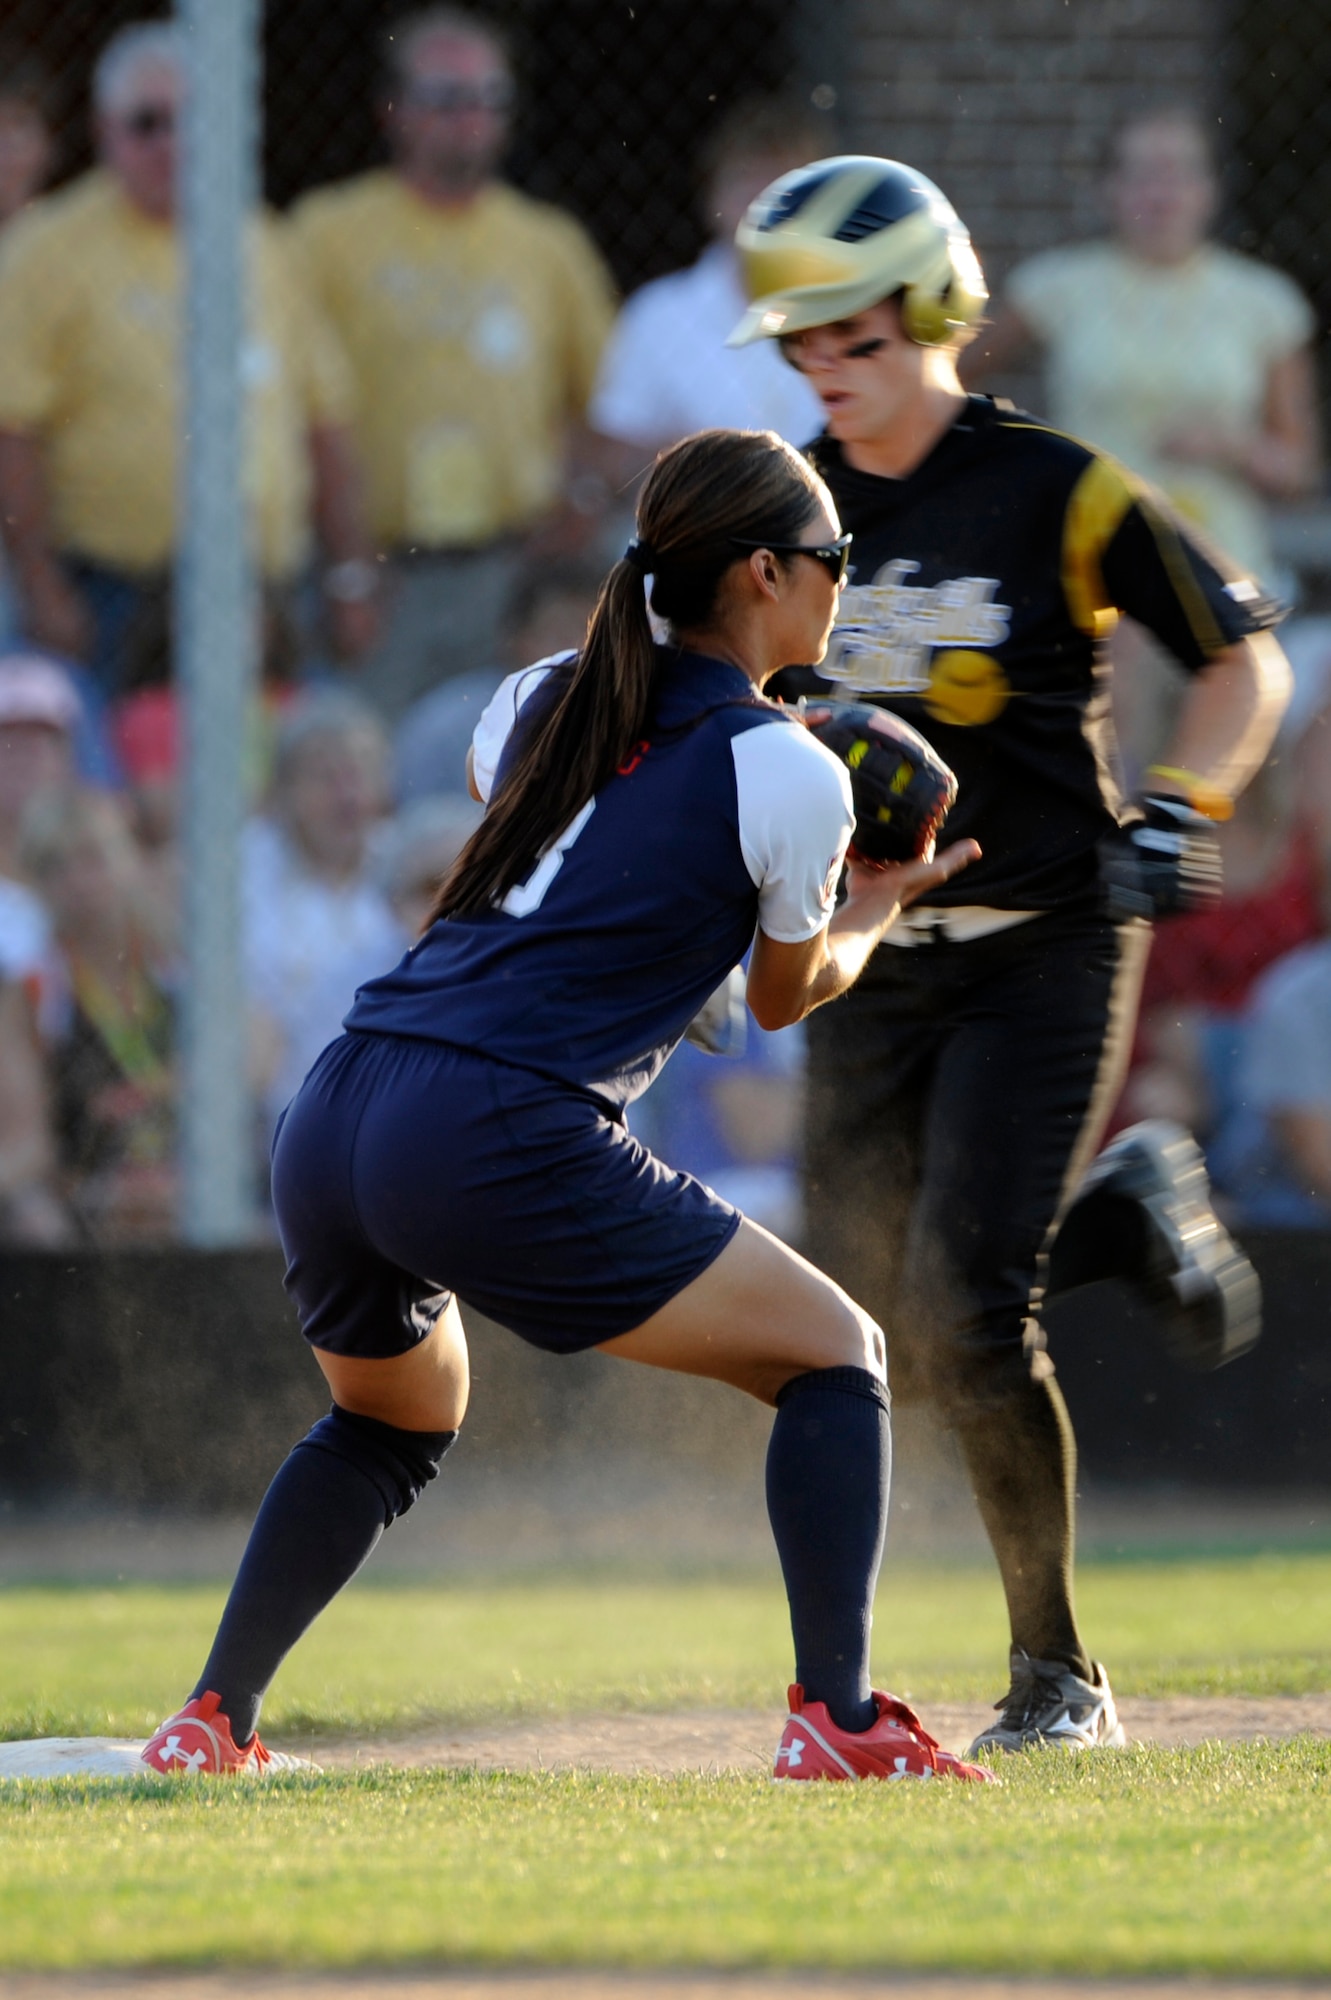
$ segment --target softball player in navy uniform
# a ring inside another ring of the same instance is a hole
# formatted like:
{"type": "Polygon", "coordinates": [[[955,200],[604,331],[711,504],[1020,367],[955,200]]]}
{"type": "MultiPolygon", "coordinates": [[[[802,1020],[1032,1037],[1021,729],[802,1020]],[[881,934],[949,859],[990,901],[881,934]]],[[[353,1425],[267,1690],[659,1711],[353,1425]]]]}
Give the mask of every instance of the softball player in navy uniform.
{"type": "Polygon", "coordinates": [[[706,1000],[752,945],[748,1000],[763,1026],[783,1026],[845,990],[911,895],[936,890],[975,854],[973,844],[878,875],[852,872],[850,900],[831,914],[853,821],[847,770],[759,689],[775,669],[823,654],[844,574],[846,544],[825,487],[804,460],[770,433],[711,432],[677,446],[660,460],[641,495],[638,539],[608,578],[581,652],[509,681],[477,731],[473,771],[489,812],[440,891],[431,927],[395,970],[360,989],[342,1037],[323,1054],[285,1115],[274,1149],[273,1194],[300,1322],[334,1393],[333,1410],[291,1452],[267,1493],[209,1658],[191,1700],[144,1748],[154,1770],[264,1768],[270,1761],[255,1732],[262,1696],[286,1652],[436,1473],[466,1409],[468,1359],[454,1292],[537,1346],[559,1353],[588,1348],[727,1381],[776,1406],[767,1472],[768,1504],[790,1600],[798,1683],[775,1767],[779,1777],[985,1776],[937,1747],[905,1705],[869,1688],[868,1629],[885,1516],[890,1441],[881,1331],[836,1285],[697,1182],[662,1165],[629,1135],[623,1117],[706,1000]],[[673,642],[652,644],[644,575],[673,642]]]}
{"type": "MultiPolygon", "coordinates": [[[[894,1394],[930,1398],[958,1437],[1005,1587],[1011,1623],[1011,1688],[973,1750],[1123,1742],[1107,1678],[1082,1644],[1072,1602],[1074,1442],[1039,1324],[1047,1250],[1113,1101],[1127,1052],[1151,918],[1219,893],[1214,827],[1267,751],[1287,692],[1288,668],[1266,630],[1279,615],[1257,586],[1203,547],[1119,466],[1028,416],[962,390],[954,363],[987,295],[966,231],[936,186],[898,162],[844,156],[789,173],[758,197],[738,235],[753,305],[731,339],[775,338],[824,401],[828,430],[809,450],[853,536],[852,569],[823,672],[914,724],[958,775],[949,833],[977,837],[984,857],[888,933],[851,996],[810,1023],[809,1239],[813,1255],[884,1320],[894,1394]],[[1121,611],[1152,629],[1192,678],[1175,741],[1140,800],[1119,791],[1103,641],[1121,611]]],[[[1197,1359],[1215,1363],[1254,1336],[1251,1272],[1208,1210],[1197,1149],[1175,1129],[1138,1128],[1101,1157],[1059,1240],[1064,1285],[1119,1269],[1149,1281],[1197,1359]]]]}

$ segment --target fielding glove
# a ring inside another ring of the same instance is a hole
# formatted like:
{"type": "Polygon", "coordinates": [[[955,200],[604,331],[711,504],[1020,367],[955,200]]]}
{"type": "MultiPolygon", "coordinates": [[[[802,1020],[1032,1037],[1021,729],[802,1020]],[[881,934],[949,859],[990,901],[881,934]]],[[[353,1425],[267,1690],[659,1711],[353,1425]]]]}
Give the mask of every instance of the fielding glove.
{"type": "Polygon", "coordinates": [[[856,816],[852,854],[872,863],[895,863],[932,858],[938,833],[957,795],[956,777],[923,737],[894,714],[868,703],[818,702],[808,704],[803,717],[812,733],[848,767],[856,816]]]}
{"type": "Polygon", "coordinates": [[[1104,911],[1118,922],[1133,917],[1152,919],[1201,909],[1220,901],[1223,886],[1221,853],[1214,824],[1180,798],[1153,795],[1137,801],[1143,818],[1108,834],[1098,845],[1104,911]]]}

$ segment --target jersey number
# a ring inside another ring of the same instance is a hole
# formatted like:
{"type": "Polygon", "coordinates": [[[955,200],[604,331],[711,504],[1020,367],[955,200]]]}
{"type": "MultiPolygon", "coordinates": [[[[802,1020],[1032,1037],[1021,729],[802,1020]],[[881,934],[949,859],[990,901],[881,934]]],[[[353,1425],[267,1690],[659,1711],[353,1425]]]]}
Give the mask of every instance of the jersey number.
{"type": "Polygon", "coordinates": [[[595,805],[595,798],[589,800],[569,825],[544,853],[529,878],[509,890],[500,903],[501,910],[515,917],[524,917],[538,909],[560,869],[565,856],[590,819],[595,805]]]}

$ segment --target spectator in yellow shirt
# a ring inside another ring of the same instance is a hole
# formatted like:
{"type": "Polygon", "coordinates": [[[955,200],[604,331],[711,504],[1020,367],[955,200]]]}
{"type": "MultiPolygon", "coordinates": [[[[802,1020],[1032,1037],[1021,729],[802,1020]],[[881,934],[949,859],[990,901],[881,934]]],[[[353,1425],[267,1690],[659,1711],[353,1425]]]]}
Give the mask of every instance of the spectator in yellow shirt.
{"type": "MultiPolygon", "coordinates": [[[[182,260],[175,222],[176,123],[181,91],[180,31],[167,22],[126,27],[106,45],[92,80],[100,165],[11,224],[0,257],[0,507],[26,638],[70,658],[86,660],[108,695],[121,691],[127,651],[144,648],[144,627],[164,619],[176,534],[182,260]]],[[[311,516],[331,565],[334,649],[354,655],[372,638],[371,613],[360,584],[369,571],[349,447],[350,382],[334,336],[319,316],[278,222],[259,214],[250,239],[251,321],[243,363],[249,390],[249,481],[256,557],[266,584],[278,591],[294,582],[309,554],[311,516]]]]}
{"type": "Polygon", "coordinates": [[[494,663],[526,536],[557,512],[565,495],[570,439],[581,423],[613,312],[612,281],[590,240],[573,218],[502,183],[496,171],[507,142],[514,87],[503,43],[492,24],[447,7],[398,21],[390,33],[380,112],[392,165],[307,196],[293,218],[319,295],[350,357],[356,381],[355,433],[366,472],[370,531],[390,561],[385,640],[365,669],[364,691],[391,720],[441,680],[494,663]]]}

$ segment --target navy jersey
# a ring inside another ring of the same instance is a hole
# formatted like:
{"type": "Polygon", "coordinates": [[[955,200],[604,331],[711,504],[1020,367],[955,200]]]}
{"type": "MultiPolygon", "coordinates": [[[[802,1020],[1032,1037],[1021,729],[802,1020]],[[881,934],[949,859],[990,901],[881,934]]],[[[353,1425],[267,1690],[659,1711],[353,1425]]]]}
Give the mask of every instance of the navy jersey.
{"type": "MultiPolygon", "coordinates": [[[[644,740],[498,908],[439,921],[390,973],[359,989],[347,1028],[438,1040],[555,1077],[622,1108],[647,1087],[699,1008],[748,949],[758,925],[779,942],[813,938],[828,919],[853,820],[848,774],[797,722],[759,697],[740,668],[663,647],[657,703],[644,740]]],[[[505,705],[523,729],[522,693],[538,707],[558,687],[558,666],[506,682],[491,709],[505,705]]]]}
{"type": "Polygon", "coordinates": [[[976,837],[984,857],[930,897],[931,902],[1042,910],[1084,897],[1095,883],[1095,843],[1124,816],[1112,726],[1105,642],[1121,612],[1149,628],[1188,671],[1235,641],[1278,620],[1280,609],[1222,556],[1201,544],[1149,489],[1092,448],[984,397],[971,396],[958,421],[914,471],[899,480],[857,471],[829,436],[808,448],[853,536],[852,567],[823,672],[859,698],[878,700],[920,730],[957,774],[960,793],[947,825],[947,840],[976,837]]]}

